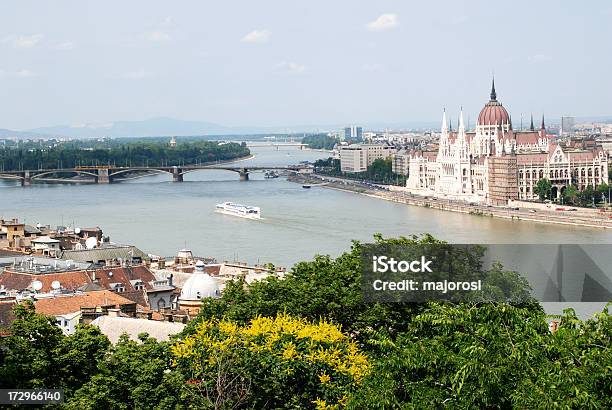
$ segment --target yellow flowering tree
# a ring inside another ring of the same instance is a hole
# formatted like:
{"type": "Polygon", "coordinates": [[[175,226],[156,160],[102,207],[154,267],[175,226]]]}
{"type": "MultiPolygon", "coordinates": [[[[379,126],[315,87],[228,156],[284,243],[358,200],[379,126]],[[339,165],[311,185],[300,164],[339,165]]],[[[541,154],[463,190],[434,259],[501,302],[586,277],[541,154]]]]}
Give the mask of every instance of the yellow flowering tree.
{"type": "Polygon", "coordinates": [[[216,408],[244,407],[261,408],[297,407],[302,408],[342,408],[370,370],[370,364],[366,356],[338,327],[325,321],[314,323],[284,314],[280,314],[275,317],[258,317],[242,326],[230,321],[209,320],[200,322],[193,333],[179,341],[173,346],[174,364],[190,378],[192,384],[196,385],[203,396],[216,408]]]}

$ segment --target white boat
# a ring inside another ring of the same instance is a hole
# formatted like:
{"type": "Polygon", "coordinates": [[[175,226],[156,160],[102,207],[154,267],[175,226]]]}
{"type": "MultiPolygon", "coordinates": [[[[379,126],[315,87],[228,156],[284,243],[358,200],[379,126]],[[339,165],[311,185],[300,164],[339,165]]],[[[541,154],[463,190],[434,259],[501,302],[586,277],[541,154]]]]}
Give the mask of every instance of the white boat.
{"type": "Polygon", "coordinates": [[[250,206],[229,202],[225,202],[216,205],[216,212],[224,214],[250,219],[261,219],[261,212],[259,207],[250,206]]]}

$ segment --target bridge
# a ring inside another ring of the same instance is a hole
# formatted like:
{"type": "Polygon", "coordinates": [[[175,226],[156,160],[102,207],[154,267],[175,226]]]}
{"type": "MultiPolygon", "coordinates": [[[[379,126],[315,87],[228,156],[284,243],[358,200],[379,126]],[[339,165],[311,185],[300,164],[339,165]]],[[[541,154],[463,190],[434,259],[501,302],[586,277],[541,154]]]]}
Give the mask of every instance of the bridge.
{"type": "MultiPolygon", "coordinates": [[[[266,140],[266,141],[247,142],[247,145],[253,147],[275,147],[277,150],[281,147],[296,147],[302,150],[309,145],[298,142],[266,140]]],[[[234,141],[238,143],[240,141],[234,141]]]]}
{"type": "Polygon", "coordinates": [[[70,182],[74,183],[93,182],[99,184],[108,184],[114,181],[119,181],[128,174],[134,173],[147,174],[155,174],[166,173],[172,175],[173,182],[183,182],[183,176],[188,173],[205,170],[224,170],[238,173],[241,181],[248,181],[250,172],[270,170],[297,172],[304,172],[312,168],[307,165],[269,166],[233,166],[211,165],[182,165],[180,166],[95,166],[83,166],[71,168],[0,171],[0,179],[20,181],[22,186],[27,186],[34,182],[70,182]],[[76,175],[90,179],[79,179],[61,178],[61,175],[76,175]]]}

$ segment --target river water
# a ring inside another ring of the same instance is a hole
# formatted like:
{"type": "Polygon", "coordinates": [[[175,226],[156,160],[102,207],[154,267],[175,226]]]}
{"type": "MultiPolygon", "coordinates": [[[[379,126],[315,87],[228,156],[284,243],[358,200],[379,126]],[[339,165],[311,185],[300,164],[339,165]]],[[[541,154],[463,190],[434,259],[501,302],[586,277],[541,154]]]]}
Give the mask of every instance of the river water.
{"type": "MultiPolygon", "coordinates": [[[[195,255],[213,257],[220,261],[236,260],[254,263],[272,262],[276,265],[289,267],[297,261],[310,259],[316,254],[337,255],[349,249],[352,240],[369,241],[374,233],[393,236],[429,233],[440,239],[456,243],[612,243],[612,232],[601,229],[504,220],[403,205],[351,193],[322,188],[305,189],[282,178],[265,180],[262,173],[252,173],[248,182],[240,182],[237,172],[208,170],[186,174],[184,183],[173,183],[170,175],[157,175],[109,185],[35,184],[26,188],[0,179],[0,217],[9,218],[16,217],[33,225],[37,223],[83,227],[100,226],[114,242],[133,244],[148,253],[166,256],[175,255],[180,248],[188,247],[195,255]],[[215,205],[225,201],[232,201],[261,207],[263,219],[257,222],[214,213],[215,205]]],[[[286,147],[280,148],[252,146],[253,158],[241,161],[239,165],[287,165],[327,157],[329,153],[286,147]]],[[[580,316],[588,317],[603,307],[603,303],[573,304],[580,316]]],[[[549,313],[560,313],[567,303],[548,303],[544,306],[549,313]]]]}
{"type": "MultiPolygon", "coordinates": [[[[174,255],[179,248],[188,247],[197,255],[214,257],[219,260],[237,260],[255,263],[271,262],[277,265],[290,266],[297,261],[308,259],[319,253],[335,256],[349,248],[353,239],[367,241],[377,232],[390,236],[430,233],[438,238],[457,243],[612,243],[612,232],[601,229],[550,225],[460,214],[398,204],[360,195],[316,187],[307,190],[282,178],[265,180],[262,173],[252,173],[250,181],[241,182],[235,172],[207,170],[186,174],[184,183],[173,183],[170,175],[157,175],[109,185],[35,184],[24,188],[11,182],[0,182],[0,217],[8,218],[17,217],[33,225],[37,223],[83,227],[99,226],[116,242],[133,244],[148,253],[166,256],[174,255]],[[261,207],[263,219],[258,222],[214,213],[215,205],[224,201],[232,201],[261,207]]],[[[325,152],[302,150],[292,147],[278,148],[256,146],[251,148],[254,158],[239,162],[242,165],[287,165],[328,156],[325,152]]]]}

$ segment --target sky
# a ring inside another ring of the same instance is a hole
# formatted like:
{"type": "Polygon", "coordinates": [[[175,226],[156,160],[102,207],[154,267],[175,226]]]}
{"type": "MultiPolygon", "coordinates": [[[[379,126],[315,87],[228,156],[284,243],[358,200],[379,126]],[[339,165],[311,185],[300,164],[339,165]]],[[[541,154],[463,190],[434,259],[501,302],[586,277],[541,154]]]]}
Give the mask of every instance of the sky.
{"type": "Polygon", "coordinates": [[[246,0],[242,1],[82,0],[7,0],[0,2],[0,128],[23,129],[64,124],[102,124],[123,120],[139,120],[161,116],[189,120],[208,121],[229,126],[287,126],[320,124],[403,123],[413,121],[439,121],[443,107],[454,118],[461,107],[472,122],[488,99],[492,72],[495,76],[498,98],[510,112],[515,124],[522,114],[556,118],[561,115],[603,116],[612,114],[612,4],[608,1],[478,1],[246,0]]]}

